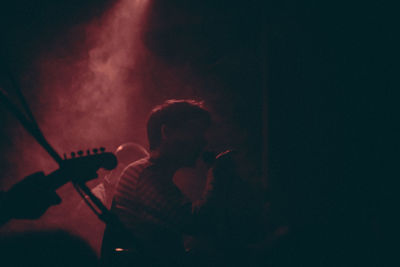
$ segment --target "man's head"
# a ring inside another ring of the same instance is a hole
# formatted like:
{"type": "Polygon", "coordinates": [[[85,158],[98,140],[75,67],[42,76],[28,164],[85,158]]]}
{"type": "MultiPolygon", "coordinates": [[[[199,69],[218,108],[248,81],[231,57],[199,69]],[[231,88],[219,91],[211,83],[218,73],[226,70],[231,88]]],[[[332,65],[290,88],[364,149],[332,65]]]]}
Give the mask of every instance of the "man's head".
{"type": "Polygon", "coordinates": [[[194,163],[206,145],[205,133],[211,122],[211,118],[209,112],[204,108],[202,103],[192,100],[167,100],[161,105],[154,108],[150,114],[147,124],[147,129],[150,151],[158,153],[159,157],[172,160],[184,166],[194,164],[194,163]]]}

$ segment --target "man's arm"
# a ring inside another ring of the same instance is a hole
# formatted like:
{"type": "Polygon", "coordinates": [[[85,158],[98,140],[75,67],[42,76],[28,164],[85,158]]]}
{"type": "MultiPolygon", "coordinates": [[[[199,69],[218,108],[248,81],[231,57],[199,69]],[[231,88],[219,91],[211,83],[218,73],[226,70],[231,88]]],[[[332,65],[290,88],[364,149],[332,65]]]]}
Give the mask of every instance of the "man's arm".
{"type": "Polygon", "coordinates": [[[0,226],[12,219],[36,219],[43,215],[50,206],[59,204],[62,201],[54,190],[45,189],[42,185],[42,182],[45,177],[44,172],[37,172],[25,178],[20,182],[14,185],[9,191],[0,193],[0,226]]]}

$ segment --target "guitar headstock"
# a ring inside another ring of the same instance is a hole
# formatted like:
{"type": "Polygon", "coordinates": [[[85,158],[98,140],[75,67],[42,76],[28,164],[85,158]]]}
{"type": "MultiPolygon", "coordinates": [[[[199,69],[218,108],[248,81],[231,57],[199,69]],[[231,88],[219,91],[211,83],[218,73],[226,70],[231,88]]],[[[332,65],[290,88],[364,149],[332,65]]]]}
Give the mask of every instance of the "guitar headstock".
{"type": "Polygon", "coordinates": [[[108,170],[114,169],[117,165],[117,158],[113,153],[104,151],[106,149],[102,147],[98,149],[96,148],[91,150],[87,149],[85,154],[83,150],[75,152],[71,152],[69,159],[65,153],[64,155],[64,159],[61,164],[60,169],[74,181],[87,181],[97,177],[97,171],[101,168],[108,170]]]}

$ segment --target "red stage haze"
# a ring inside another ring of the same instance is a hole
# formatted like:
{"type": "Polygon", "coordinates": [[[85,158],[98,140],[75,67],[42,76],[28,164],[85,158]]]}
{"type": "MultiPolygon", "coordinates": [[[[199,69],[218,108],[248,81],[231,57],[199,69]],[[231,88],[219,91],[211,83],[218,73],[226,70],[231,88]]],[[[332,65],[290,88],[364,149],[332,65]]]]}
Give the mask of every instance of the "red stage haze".
{"type": "MultiPolygon", "coordinates": [[[[46,137],[59,153],[104,146],[111,152],[120,144],[129,141],[135,141],[146,146],[144,126],[145,115],[148,111],[139,96],[141,90],[139,83],[128,82],[128,75],[139,67],[140,55],[144,53],[139,34],[148,2],[141,0],[121,0],[99,18],[94,19],[87,25],[79,25],[72,28],[66,33],[60,33],[60,37],[55,44],[43,44],[48,46],[35,63],[36,70],[32,71],[38,84],[33,98],[29,97],[29,101],[38,122],[46,137]],[[135,106],[136,113],[132,114],[132,106],[135,106]]],[[[70,184],[57,191],[63,199],[62,205],[50,208],[42,218],[36,221],[14,221],[3,227],[2,231],[18,231],[31,229],[58,228],[69,230],[87,239],[98,253],[102,236],[103,224],[85,207],[77,211],[80,199],[70,184]]],[[[9,186],[30,173],[41,170],[47,173],[56,168],[55,164],[36,142],[19,128],[14,138],[18,147],[12,152],[16,155],[11,155],[10,162],[22,167],[9,182],[9,186]]]]}

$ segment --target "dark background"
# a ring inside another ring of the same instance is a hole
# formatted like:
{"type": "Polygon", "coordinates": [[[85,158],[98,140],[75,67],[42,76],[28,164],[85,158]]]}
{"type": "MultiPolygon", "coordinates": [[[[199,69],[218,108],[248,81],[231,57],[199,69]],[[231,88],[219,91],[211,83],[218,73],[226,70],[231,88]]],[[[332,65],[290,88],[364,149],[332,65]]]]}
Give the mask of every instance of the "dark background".
{"type": "MultiPolygon", "coordinates": [[[[288,225],[291,230],[289,237],[277,250],[288,261],[288,265],[297,266],[307,262],[316,266],[344,266],[356,264],[379,265],[389,251],[384,245],[392,228],[388,222],[387,214],[393,194],[386,181],[393,176],[394,153],[398,147],[389,140],[394,137],[396,96],[392,90],[394,69],[393,55],[394,39],[394,9],[380,2],[345,3],[336,2],[328,4],[317,1],[176,1],[153,1],[142,34],[142,41],[158,64],[179,70],[190,69],[191,76],[185,72],[179,72],[180,83],[196,83],[197,89],[187,93],[180,91],[157,90],[157,86],[148,88],[142,95],[146,103],[143,113],[160,100],[173,97],[202,96],[225,123],[221,134],[228,134],[219,147],[236,146],[245,151],[266,190],[265,195],[271,203],[273,220],[278,224],[288,225]]],[[[82,25],[99,16],[113,5],[113,1],[41,1],[4,2],[1,6],[1,46],[7,62],[16,77],[26,83],[35,81],[35,77],[25,78],[33,63],[53,47],[59,45],[78,49],[75,43],[79,36],[69,46],[62,41],[65,33],[76,25],[82,25]]],[[[17,125],[2,106],[0,118],[1,172],[11,181],[16,168],[8,154],[15,155],[14,147],[18,147],[17,125]]],[[[33,107],[39,96],[30,91],[41,85],[33,83],[22,89],[33,107]]],[[[6,187],[12,182],[2,182],[6,187]]]]}

